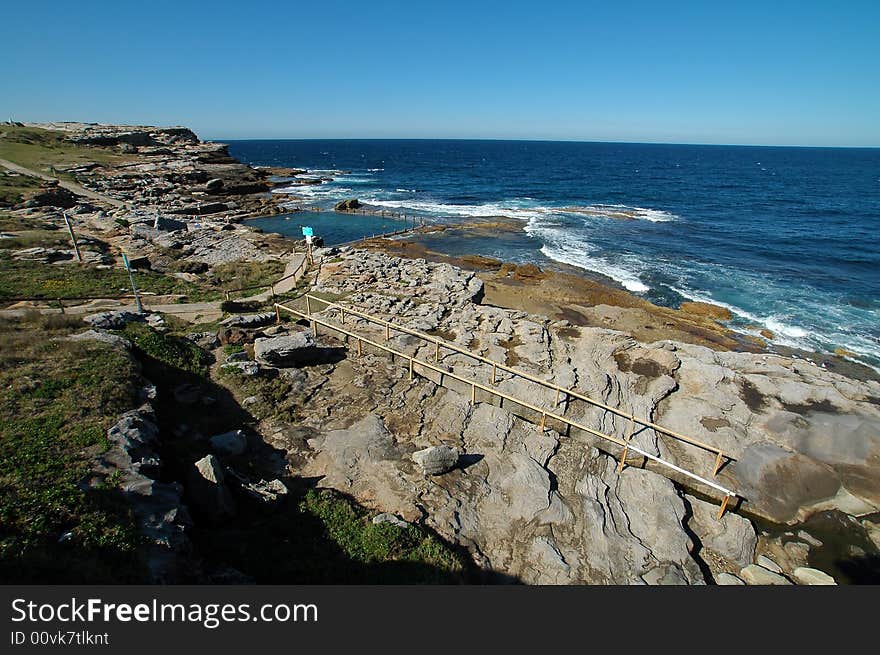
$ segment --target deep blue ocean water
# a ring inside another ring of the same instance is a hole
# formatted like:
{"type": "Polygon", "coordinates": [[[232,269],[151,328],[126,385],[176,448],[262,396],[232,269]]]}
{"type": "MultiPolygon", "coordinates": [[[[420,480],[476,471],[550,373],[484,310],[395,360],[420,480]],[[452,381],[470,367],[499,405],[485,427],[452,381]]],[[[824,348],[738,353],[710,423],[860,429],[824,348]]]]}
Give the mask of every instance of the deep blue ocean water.
{"type": "MultiPolygon", "coordinates": [[[[614,279],[624,287],[657,303],[674,307],[687,298],[726,306],[735,314],[734,327],[752,332],[765,327],[776,335],[775,343],[828,352],[840,347],[858,354],[860,360],[880,368],[880,149],[796,148],[503,141],[399,140],[230,141],[231,154],[251,164],[301,167],[335,181],[295,190],[305,197],[304,204],[327,208],[340,199],[354,197],[378,207],[441,222],[503,215],[523,221],[524,233],[474,240],[465,245],[448,241],[449,247],[508,260],[567,263],[614,279]]],[[[290,233],[300,233],[296,220],[290,220],[290,233]]]]}

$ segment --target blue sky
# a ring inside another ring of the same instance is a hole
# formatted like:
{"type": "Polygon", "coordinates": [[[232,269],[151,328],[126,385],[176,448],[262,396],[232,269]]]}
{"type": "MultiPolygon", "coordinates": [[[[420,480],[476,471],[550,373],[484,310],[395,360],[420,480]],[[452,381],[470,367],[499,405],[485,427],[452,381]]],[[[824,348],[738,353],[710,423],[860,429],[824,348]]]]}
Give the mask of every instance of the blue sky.
{"type": "Polygon", "coordinates": [[[188,125],[205,138],[441,137],[811,145],[880,146],[880,2],[626,2],[480,2],[288,1],[138,2],[3,0],[0,46],[0,118],[188,125]]]}

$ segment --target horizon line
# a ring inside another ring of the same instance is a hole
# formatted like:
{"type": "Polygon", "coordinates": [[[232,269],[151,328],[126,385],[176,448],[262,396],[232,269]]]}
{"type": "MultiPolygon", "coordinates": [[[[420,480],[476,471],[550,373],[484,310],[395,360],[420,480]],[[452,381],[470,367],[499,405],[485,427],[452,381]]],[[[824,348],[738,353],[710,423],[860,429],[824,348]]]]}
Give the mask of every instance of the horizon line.
{"type": "Polygon", "coordinates": [[[725,147],[826,149],[860,149],[873,150],[880,149],[880,145],[817,145],[793,144],[724,143],[694,142],[652,141],[640,141],[580,139],[503,138],[499,137],[246,137],[226,138],[204,137],[204,141],[218,142],[243,141],[485,141],[508,142],[607,144],[620,145],[649,145],[725,147]]]}

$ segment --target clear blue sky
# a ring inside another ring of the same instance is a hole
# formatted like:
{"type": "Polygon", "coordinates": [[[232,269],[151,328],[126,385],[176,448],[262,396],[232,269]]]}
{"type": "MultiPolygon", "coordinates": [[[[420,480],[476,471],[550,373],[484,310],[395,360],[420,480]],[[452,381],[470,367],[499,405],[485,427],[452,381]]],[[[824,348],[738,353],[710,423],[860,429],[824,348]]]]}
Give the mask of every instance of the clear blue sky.
{"type": "Polygon", "coordinates": [[[648,2],[529,2],[332,0],[173,2],[3,0],[0,10],[0,118],[188,125],[205,138],[416,137],[509,138],[720,143],[880,146],[880,1],[648,2]]]}

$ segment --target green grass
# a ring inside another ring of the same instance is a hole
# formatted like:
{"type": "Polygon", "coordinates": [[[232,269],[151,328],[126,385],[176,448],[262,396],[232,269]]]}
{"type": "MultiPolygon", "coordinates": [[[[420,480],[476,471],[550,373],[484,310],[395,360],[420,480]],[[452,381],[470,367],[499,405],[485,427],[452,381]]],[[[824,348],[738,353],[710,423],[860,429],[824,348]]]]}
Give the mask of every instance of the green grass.
{"type": "Polygon", "coordinates": [[[69,249],[71,248],[70,239],[64,232],[57,230],[35,229],[28,229],[16,232],[14,236],[9,238],[0,239],[0,249],[22,249],[36,246],[69,249]]]}
{"type": "Polygon", "coordinates": [[[36,178],[7,171],[4,169],[0,169],[0,207],[9,207],[17,204],[21,202],[29,195],[43,186],[41,181],[36,178]]]}
{"type": "MultiPolygon", "coordinates": [[[[123,268],[99,269],[94,267],[72,263],[57,265],[15,260],[0,251],[0,299],[20,297],[32,298],[119,297],[132,294],[128,274],[123,268]]],[[[141,270],[134,276],[140,291],[158,294],[183,294],[187,300],[196,302],[217,299],[220,293],[177,278],[141,270]]]]}
{"type": "MultiPolygon", "coordinates": [[[[211,278],[214,284],[224,289],[232,289],[259,285],[267,287],[282,276],[285,266],[285,262],[274,260],[264,262],[238,262],[227,264],[223,264],[213,267],[211,271],[211,278]]],[[[261,289],[254,289],[255,294],[261,289]]]]}
{"type": "Polygon", "coordinates": [[[71,318],[58,316],[0,322],[0,579],[7,582],[96,583],[118,583],[143,581],[145,572],[138,554],[139,539],[130,509],[110,481],[97,488],[85,488],[80,484],[88,474],[92,458],[107,449],[106,432],[121,413],[135,406],[136,365],[125,355],[104,344],[92,342],[71,342],[55,339],[70,332],[71,318]],[[71,536],[62,543],[59,539],[68,532],[71,536]]]}
{"type": "Polygon", "coordinates": [[[388,523],[373,524],[368,511],[337,493],[327,490],[309,490],[301,504],[301,510],[319,519],[323,525],[327,536],[354,562],[366,565],[388,562],[405,562],[422,565],[435,569],[439,574],[460,573],[464,570],[462,559],[434,536],[414,525],[410,525],[404,528],[388,523]]]}
{"type": "Polygon", "coordinates": [[[30,127],[1,126],[0,131],[0,157],[36,171],[64,179],[75,180],[73,175],[57,171],[55,167],[68,168],[91,162],[102,164],[116,164],[132,161],[132,157],[115,152],[112,148],[79,145],[68,142],[63,132],[30,127]]]}
{"type": "Polygon", "coordinates": [[[169,334],[163,334],[142,323],[128,323],[120,333],[131,340],[141,355],[145,355],[171,368],[191,373],[198,376],[205,376],[211,359],[209,354],[187,339],[169,334]]]}

